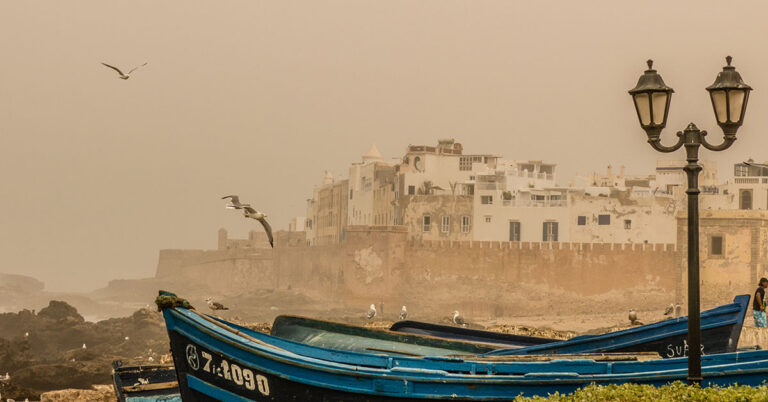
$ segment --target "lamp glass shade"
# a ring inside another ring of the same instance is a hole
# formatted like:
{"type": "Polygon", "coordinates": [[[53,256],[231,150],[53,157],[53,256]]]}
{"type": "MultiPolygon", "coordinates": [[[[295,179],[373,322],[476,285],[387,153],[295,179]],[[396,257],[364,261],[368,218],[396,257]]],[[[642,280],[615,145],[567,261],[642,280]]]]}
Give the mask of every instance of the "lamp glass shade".
{"type": "Polygon", "coordinates": [[[746,90],[737,89],[728,91],[729,105],[729,117],[731,122],[739,122],[741,118],[742,114],[742,110],[745,98],[746,90]]]}
{"type": "Polygon", "coordinates": [[[664,123],[665,116],[666,112],[668,94],[664,92],[654,92],[651,94],[652,104],[653,123],[658,125],[664,123]]]}
{"type": "Polygon", "coordinates": [[[634,99],[638,113],[641,125],[644,127],[651,123],[651,114],[649,98],[649,93],[638,93],[634,95],[634,99]]]}
{"type": "Polygon", "coordinates": [[[726,123],[728,119],[727,111],[726,90],[715,90],[710,92],[712,102],[718,122],[722,123],[726,123]]]}

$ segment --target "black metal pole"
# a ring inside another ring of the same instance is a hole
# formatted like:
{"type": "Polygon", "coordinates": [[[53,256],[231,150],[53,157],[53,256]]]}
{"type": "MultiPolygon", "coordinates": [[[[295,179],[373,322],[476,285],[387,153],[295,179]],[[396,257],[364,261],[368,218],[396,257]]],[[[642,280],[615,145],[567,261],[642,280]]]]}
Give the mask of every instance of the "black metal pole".
{"type": "Polygon", "coordinates": [[[699,252],[699,222],[698,203],[700,191],[698,187],[698,176],[702,168],[698,163],[698,151],[701,144],[701,131],[690,125],[684,132],[684,144],[687,156],[687,165],[683,168],[687,174],[688,186],[686,193],[688,197],[688,341],[688,373],[687,380],[690,385],[701,384],[702,379],[701,368],[701,345],[700,308],[699,252]]]}

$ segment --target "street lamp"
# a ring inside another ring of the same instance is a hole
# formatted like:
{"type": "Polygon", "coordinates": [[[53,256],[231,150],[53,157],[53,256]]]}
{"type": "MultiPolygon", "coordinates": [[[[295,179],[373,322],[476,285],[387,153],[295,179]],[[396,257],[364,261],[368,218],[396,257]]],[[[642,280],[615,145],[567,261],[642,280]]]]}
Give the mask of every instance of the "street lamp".
{"type": "Polygon", "coordinates": [[[691,384],[700,384],[702,379],[701,370],[701,348],[699,255],[698,198],[700,192],[698,188],[698,175],[702,168],[698,163],[698,152],[701,145],[712,151],[721,151],[730,147],[736,139],[736,131],[742,125],[749,95],[752,88],[743,82],[740,75],[731,64],[732,57],[726,57],[727,64],[719,74],[712,85],[706,88],[709,92],[717,122],[724,134],[723,142],[718,145],[713,145],[706,141],[706,131],[700,130],[692,122],[681,132],[677,132],[678,142],[672,146],[661,145],[660,134],[666,123],[673,89],[665,84],[660,76],[652,67],[653,61],[648,59],[648,68],[640,78],[636,87],[628,91],[633,99],[640,124],[646,132],[650,145],[658,151],[666,153],[676,151],[685,145],[687,165],[682,169],[687,173],[688,185],[686,192],[688,196],[688,343],[689,349],[687,381],[691,384]]]}

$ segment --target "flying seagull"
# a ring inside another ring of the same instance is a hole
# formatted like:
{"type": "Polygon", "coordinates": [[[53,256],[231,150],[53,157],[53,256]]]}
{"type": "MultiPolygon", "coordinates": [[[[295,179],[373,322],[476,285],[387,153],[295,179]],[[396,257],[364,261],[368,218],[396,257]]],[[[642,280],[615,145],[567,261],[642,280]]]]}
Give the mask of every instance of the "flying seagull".
{"type": "Polygon", "coordinates": [[[205,299],[209,308],[212,310],[229,310],[229,308],[224,306],[220,303],[213,301],[211,297],[209,297],[205,299]]]}
{"type": "Polygon", "coordinates": [[[243,209],[244,207],[248,207],[251,205],[249,204],[242,204],[240,203],[238,195],[230,195],[222,197],[222,199],[230,199],[230,203],[225,207],[228,209],[243,209]]]}
{"type": "Polygon", "coordinates": [[[261,212],[256,210],[249,206],[245,206],[241,208],[244,210],[244,215],[246,218],[250,218],[258,220],[263,226],[268,237],[269,242],[272,248],[274,246],[274,242],[273,237],[272,230],[269,224],[266,220],[267,215],[261,212]]]}
{"type": "Polygon", "coordinates": [[[125,80],[129,79],[132,73],[139,68],[147,65],[148,63],[146,62],[143,64],[132,69],[126,74],[125,74],[119,69],[118,68],[102,62],[101,64],[114,70],[119,74],[120,74],[119,78],[125,80]]]}
{"type": "Polygon", "coordinates": [[[674,304],[672,303],[670,303],[666,308],[664,312],[665,317],[667,315],[668,315],[672,314],[674,311],[674,304]]]}
{"type": "Polygon", "coordinates": [[[453,320],[452,318],[453,323],[457,325],[466,326],[466,324],[464,318],[460,315],[458,311],[454,311],[453,320]]]}
{"type": "Polygon", "coordinates": [[[403,305],[400,313],[399,318],[401,320],[405,320],[407,317],[408,313],[405,305],[403,305]]]}
{"type": "Polygon", "coordinates": [[[376,315],[376,309],[374,304],[371,304],[366,316],[369,320],[373,319],[376,315]]]}

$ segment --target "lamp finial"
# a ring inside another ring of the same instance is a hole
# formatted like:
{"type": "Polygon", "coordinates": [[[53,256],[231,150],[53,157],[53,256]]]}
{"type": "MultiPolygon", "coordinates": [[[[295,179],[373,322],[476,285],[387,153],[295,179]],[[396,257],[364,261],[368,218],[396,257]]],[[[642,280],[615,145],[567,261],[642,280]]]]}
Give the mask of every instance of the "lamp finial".
{"type": "Polygon", "coordinates": [[[652,70],[653,62],[652,58],[647,60],[648,69],[651,70],[652,70]]]}
{"type": "Polygon", "coordinates": [[[726,56],[726,61],[728,66],[730,66],[732,61],[732,57],[729,55],[730,56],[726,56]]]}

